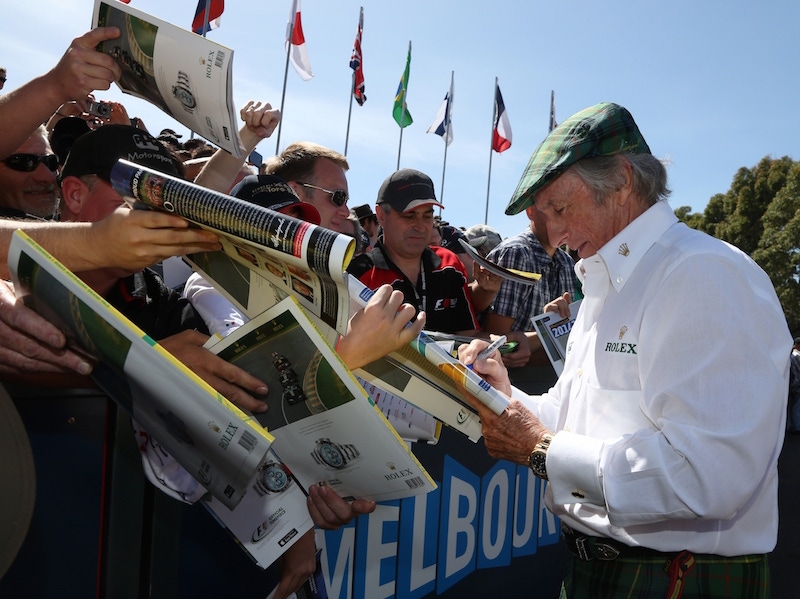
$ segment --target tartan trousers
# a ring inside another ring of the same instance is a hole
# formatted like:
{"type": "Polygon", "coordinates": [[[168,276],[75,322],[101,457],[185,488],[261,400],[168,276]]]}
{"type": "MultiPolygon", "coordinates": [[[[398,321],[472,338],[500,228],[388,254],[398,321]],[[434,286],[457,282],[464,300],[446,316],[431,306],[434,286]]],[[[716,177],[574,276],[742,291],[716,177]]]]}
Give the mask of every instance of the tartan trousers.
{"type": "Polygon", "coordinates": [[[666,553],[664,557],[619,558],[609,561],[597,560],[585,561],[573,556],[563,583],[560,598],[565,599],[735,599],[770,599],[770,576],[767,555],[751,555],[728,557],[682,552],[676,555],[666,553]]]}

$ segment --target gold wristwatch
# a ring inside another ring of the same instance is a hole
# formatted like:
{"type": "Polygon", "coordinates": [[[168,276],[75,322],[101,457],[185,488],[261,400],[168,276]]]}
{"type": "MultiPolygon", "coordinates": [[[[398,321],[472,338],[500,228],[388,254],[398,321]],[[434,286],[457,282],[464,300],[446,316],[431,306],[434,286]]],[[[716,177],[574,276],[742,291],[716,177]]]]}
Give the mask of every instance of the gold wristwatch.
{"type": "Polygon", "coordinates": [[[539,443],[537,443],[530,455],[528,460],[528,464],[533,473],[538,477],[544,480],[548,480],[546,465],[546,461],[547,453],[553,437],[550,433],[545,433],[539,443]]]}

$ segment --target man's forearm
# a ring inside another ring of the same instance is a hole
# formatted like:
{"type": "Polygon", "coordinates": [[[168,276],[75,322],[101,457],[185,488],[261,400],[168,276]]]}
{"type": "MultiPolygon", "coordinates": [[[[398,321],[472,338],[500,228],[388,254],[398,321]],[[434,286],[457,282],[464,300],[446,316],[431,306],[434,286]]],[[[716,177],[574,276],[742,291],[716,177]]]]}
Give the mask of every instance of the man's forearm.
{"type": "Polygon", "coordinates": [[[8,252],[13,232],[18,229],[25,231],[28,235],[54,255],[69,268],[74,271],[79,271],[97,267],[89,257],[98,255],[97,248],[92,248],[89,233],[90,223],[61,223],[0,219],[0,277],[7,280],[11,277],[8,268],[8,252]]]}
{"type": "Polygon", "coordinates": [[[11,153],[23,143],[38,126],[46,122],[62,103],[53,93],[43,75],[31,81],[27,84],[7,94],[0,97],[0,121],[3,125],[3,134],[0,138],[0,155],[4,157],[11,153]]]}

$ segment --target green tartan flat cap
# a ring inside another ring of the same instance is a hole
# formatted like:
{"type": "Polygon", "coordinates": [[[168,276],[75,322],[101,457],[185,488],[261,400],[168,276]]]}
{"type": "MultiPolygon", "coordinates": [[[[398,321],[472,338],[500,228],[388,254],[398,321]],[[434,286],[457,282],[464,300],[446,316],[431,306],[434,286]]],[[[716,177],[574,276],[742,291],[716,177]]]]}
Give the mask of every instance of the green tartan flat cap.
{"type": "Polygon", "coordinates": [[[613,155],[620,153],[652,153],[628,110],[614,103],[600,103],[575,114],[554,128],[534,152],[505,211],[506,215],[514,215],[524,210],[533,203],[536,192],[563,172],[571,165],[582,158],[613,155]]]}

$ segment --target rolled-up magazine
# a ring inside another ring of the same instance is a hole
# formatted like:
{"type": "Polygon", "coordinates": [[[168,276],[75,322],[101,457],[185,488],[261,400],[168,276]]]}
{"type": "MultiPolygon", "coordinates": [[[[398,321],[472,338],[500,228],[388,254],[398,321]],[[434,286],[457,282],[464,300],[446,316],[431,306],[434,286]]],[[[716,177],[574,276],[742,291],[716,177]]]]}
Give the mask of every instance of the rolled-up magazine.
{"type": "MultiPolygon", "coordinates": [[[[220,235],[226,257],[254,272],[271,285],[280,288],[285,295],[294,295],[306,311],[319,318],[321,322],[344,335],[349,315],[349,299],[344,270],[352,258],[355,246],[353,238],[234,197],[147,168],[125,160],[119,160],[111,171],[111,185],[134,208],[146,207],[182,216],[191,222],[220,235]]],[[[251,290],[251,280],[242,278],[241,273],[233,268],[229,259],[218,265],[219,251],[193,256],[194,265],[241,308],[251,290]],[[240,295],[234,288],[237,283],[242,287],[240,295]]],[[[268,301],[245,311],[251,318],[277,302],[274,294],[263,293],[270,296],[268,301]]]]}

